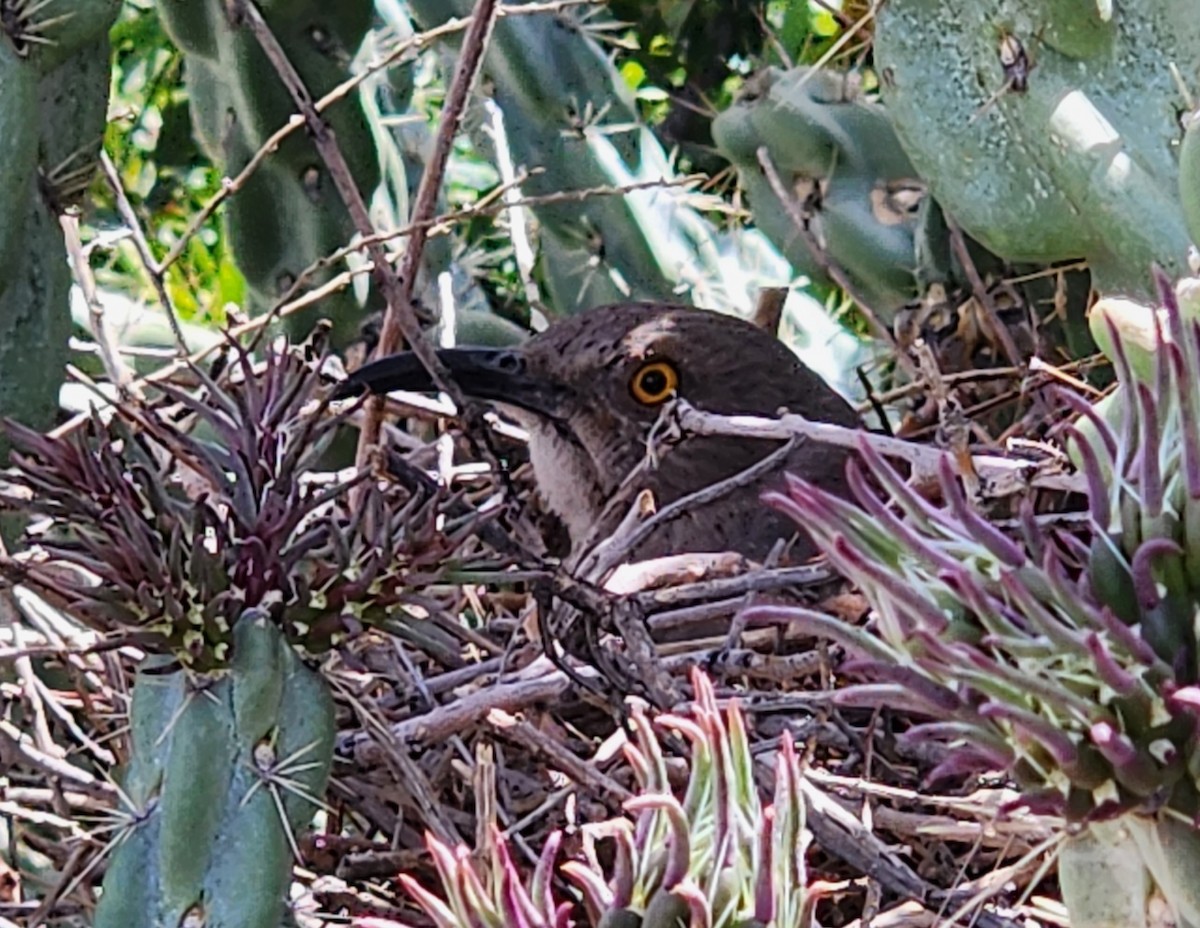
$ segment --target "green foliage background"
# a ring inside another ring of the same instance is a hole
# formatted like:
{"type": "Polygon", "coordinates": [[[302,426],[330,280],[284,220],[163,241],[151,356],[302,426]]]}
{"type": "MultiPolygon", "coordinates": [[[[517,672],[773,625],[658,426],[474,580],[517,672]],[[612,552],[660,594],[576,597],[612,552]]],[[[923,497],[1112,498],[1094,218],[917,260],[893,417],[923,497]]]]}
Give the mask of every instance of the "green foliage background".
{"type": "MultiPolygon", "coordinates": [[[[713,199],[702,212],[720,229],[739,226],[747,217],[731,204],[737,193],[727,171],[728,163],[714,148],[709,127],[713,113],[727,107],[748,75],[761,64],[818,60],[840,28],[828,11],[811,9],[806,2],[617,4],[609,5],[611,20],[593,34],[610,55],[640,117],[649,126],[682,173],[700,169],[716,176],[723,202],[713,199]],[[764,24],[774,36],[768,43],[764,24]]],[[[221,174],[196,143],[184,78],[185,58],[171,43],[150,0],[127,0],[113,32],[114,64],[110,118],[104,146],[119,167],[125,189],[160,256],[180,239],[190,220],[219,189],[221,174]]],[[[169,291],[183,319],[203,325],[222,325],[229,305],[243,305],[247,288],[225,240],[219,214],[211,217],[168,273],[169,291]]],[[[439,258],[455,257],[456,271],[475,282],[490,309],[524,322],[528,316],[508,235],[492,217],[472,217],[455,226],[439,258]]],[[[437,125],[451,59],[436,49],[388,73],[388,98],[409,119],[424,120],[424,126],[405,131],[420,138],[437,125]]],[[[445,207],[467,207],[493,195],[501,182],[487,146],[472,136],[456,145],[445,193],[445,207]]],[[[120,240],[93,265],[100,285],[149,304],[155,299],[131,242],[120,240]]],[[[93,228],[99,236],[119,223],[111,190],[99,177],[91,187],[93,228]]],[[[389,16],[381,16],[380,33],[388,28],[389,16]]]]}

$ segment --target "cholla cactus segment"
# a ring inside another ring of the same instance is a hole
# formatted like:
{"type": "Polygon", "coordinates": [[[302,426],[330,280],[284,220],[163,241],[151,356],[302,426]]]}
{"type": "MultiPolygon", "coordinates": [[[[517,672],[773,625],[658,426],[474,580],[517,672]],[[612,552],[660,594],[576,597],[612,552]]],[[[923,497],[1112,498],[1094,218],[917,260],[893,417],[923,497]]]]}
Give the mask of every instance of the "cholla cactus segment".
{"type": "MultiPolygon", "coordinates": [[[[266,309],[288,294],[302,273],[344,245],[357,229],[332,177],[308,133],[294,133],[264,149],[269,137],[297,111],[283,80],[247,26],[237,5],[218,0],[177,0],[156,4],[159,20],[185,57],[189,110],[197,140],[223,175],[235,177],[257,159],[257,168],[228,200],[224,210],[227,240],[233,257],[248,284],[253,308],[266,309]]],[[[307,0],[273,0],[257,7],[297,79],[315,101],[352,76],[350,64],[372,23],[374,4],[368,0],[341,0],[335,4],[307,0]]],[[[321,113],[346,160],[346,167],[364,200],[369,201],[379,179],[379,165],[373,138],[360,102],[353,94],[321,113]]],[[[323,296],[319,313],[332,321],[334,340],[340,344],[355,337],[362,312],[351,290],[337,289],[323,296]]],[[[305,335],[317,320],[314,309],[290,316],[284,324],[292,334],[305,335]]],[[[326,269],[313,282],[326,283],[332,272],[326,269]]]]}
{"type": "Polygon", "coordinates": [[[1181,156],[1179,112],[1185,98],[1172,74],[1195,74],[1200,57],[1191,7],[1138,0],[1080,4],[1048,0],[997,0],[966,4],[947,0],[901,0],[881,6],[875,24],[874,62],[881,75],[881,95],[901,147],[940,204],[974,238],[1003,260],[1037,263],[1085,257],[1097,290],[1152,298],[1148,269],[1155,260],[1178,272],[1184,268],[1189,236],[1185,222],[1196,185],[1181,156]],[[1112,171],[1112,151],[1121,151],[1122,169],[1112,171]]]}
{"type": "MultiPolygon", "coordinates": [[[[913,493],[897,472],[863,441],[863,467],[852,463],[851,484],[865,512],[861,512],[796,478],[768,500],[808,527],[836,566],[862,589],[874,608],[875,644],[868,650],[851,634],[840,639],[855,654],[845,671],[868,682],[839,691],[838,699],[857,704],[894,700],[940,720],[908,735],[943,742],[952,749],[936,775],[985,767],[1007,767],[1042,805],[1051,796],[1059,810],[1072,817],[1165,807],[1189,820],[1200,814],[1197,610],[1200,587],[1200,434],[1194,412],[1200,409],[1200,323],[1185,316],[1174,288],[1159,273],[1160,307],[1099,306],[1107,344],[1119,377],[1122,402],[1106,417],[1085,406],[1077,426],[1066,428],[1067,440],[1088,479],[1090,505],[1087,535],[1043,528],[1028,510],[1021,515],[1019,541],[996,529],[971,507],[947,457],[940,475],[945,506],[934,506],[913,493]]],[[[778,620],[782,607],[763,605],[749,609],[748,621],[778,620]]]]}
{"type": "MultiPolygon", "coordinates": [[[[580,855],[557,866],[574,891],[571,897],[553,890],[554,865],[563,837],[552,833],[531,878],[522,882],[502,834],[493,831],[490,851],[481,858],[464,847],[452,849],[432,836],[426,838],[441,884],[435,892],[405,874],[399,878],[417,905],[440,928],[515,926],[519,928],[564,928],[584,924],[611,927],[672,928],[683,924],[699,928],[807,928],[812,921],[804,857],[807,845],[799,763],[789,740],[777,754],[774,802],[764,807],[753,780],[753,763],[742,715],[736,703],[721,711],[710,681],[698,670],[692,676],[696,699],[687,715],[663,715],[652,721],[636,708],[632,718],[633,737],[624,750],[641,789],[625,806],[629,817],[583,826],[580,855]],[[671,794],[658,728],[682,734],[692,746],[689,782],[681,798],[671,794]],[[612,841],[611,865],[603,866],[598,844],[612,841]],[[586,920],[576,919],[577,906],[586,911],[586,920]]],[[[362,919],[358,928],[400,928],[400,923],[379,919],[362,919]]]]}
{"type": "MultiPolygon", "coordinates": [[[[111,79],[109,31],[122,6],[120,0],[1,0],[0,7],[0,188],[5,191],[0,207],[0,417],[14,417],[33,427],[47,427],[54,421],[69,354],[71,275],[58,216],[80,204],[95,170],[105,132],[111,79]]],[[[0,433],[0,465],[7,461],[8,443],[0,433]]]]}
{"type": "Polygon", "coordinates": [[[1200,109],[1194,109],[1183,117],[1182,121],[1185,132],[1179,153],[1179,182],[1180,204],[1188,230],[1193,242],[1200,240],[1200,109]]]}
{"type": "Polygon", "coordinates": [[[50,572],[33,561],[5,568],[102,632],[127,635],[152,652],[173,654],[185,667],[202,672],[226,664],[235,621],[248,608],[264,608],[292,641],[316,650],[327,648],[348,620],[380,620],[395,606],[414,573],[433,573],[455,544],[436,529],[434,505],[372,480],[364,489],[364,505],[349,509],[347,491],[366,476],[328,483],[311,479],[310,473],[341,420],[320,403],[317,366],[295,350],[270,349],[260,363],[242,351],[219,381],[203,375],[206,386],[197,397],[166,386],[170,408],[124,402],[109,422],[97,416],[69,437],[49,437],[10,423],[18,481],[32,490],[29,508],[50,521],[35,540],[51,562],[76,566],[76,572],[50,572]]]}
{"type": "Polygon", "coordinates": [[[825,261],[834,261],[886,321],[917,293],[917,269],[924,264],[913,240],[918,227],[917,207],[925,192],[900,144],[886,112],[858,90],[854,80],[828,70],[801,66],[788,71],[768,68],[747,81],[733,104],[714,119],[711,129],[718,148],[735,165],[758,226],[797,270],[820,284],[829,285],[828,265],[816,259],[794,225],[795,206],[784,203],[759,161],[764,151],[779,174],[784,188],[798,198],[814,240],[820,242],[825,261]]]}

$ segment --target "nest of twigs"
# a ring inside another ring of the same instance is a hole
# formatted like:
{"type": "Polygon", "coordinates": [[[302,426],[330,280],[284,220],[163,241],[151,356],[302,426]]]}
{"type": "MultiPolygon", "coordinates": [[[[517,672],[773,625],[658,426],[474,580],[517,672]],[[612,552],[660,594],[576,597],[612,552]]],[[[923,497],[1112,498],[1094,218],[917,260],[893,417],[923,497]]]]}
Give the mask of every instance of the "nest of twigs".
{"type": "MultiPolygon", "coordinates": [[[[128,751],[124,726],[131,672],[146,653],[164,651],[203,670],[217,660],[231,611],[257,604],[271,608],[333,686],[340,734],[326,813],[302,840],[294,901],[297,921],[316,925],[369,916],[424,923],[397,875],[437,886],[424,836],[475,846],[494,826],[508,836],[517,868],[531,872],[549,834],[560,831],[569,857],[583,824],[618,816],[635,788],[634,774],[620,749],[631,699],[686,705],[697,666],[713,680],[718,699],[740,699],[765,787],[771,775],[765,756],[794,739],[807,771],[810,875],[821,925],[921,924],[952,916],[986,925],[1064,923],[1060,906],[1041,894],[1050,824],[1034,815],[1000,816],[1012,794],[1002,781],[967,776],[927,783],[942,756],[896,737],[915,722],[907,713],[838,706],[840,650],[787,626],[739,629],[733,618],[748,603],[777,602],[810,606],[851,624],[864,622],[868,605],[822,564],[782,568],[710,564],[657,578],[645,589],[618,595],[566,573],[542,542],[546,525],[516,443],[501,437],[508,473],[485,472],[469,456],[474,445],[450,427],[455,453],[447,457],[436,418],[406,407],[391,450],[357,473],[344,447],[361,411],[327,408],[321,354],[284,348],[257,359],[232,346],[220,370],[193,368],[146,400],[131,397],[50,437],[18,432],[18,475],[3,488],[3,501],[36,515],[25,551],[4,554],[0,603],[7,637],[2,731],[5,817],[16,856],[0,866],[0,917],[11,923],[84,923],[106,860],[105,814],[117,801],[116,771],[128,751]],[[638,648],[621,633],[641,628],[638,648]]],[[[1006,432],[1042,433],[1035,403],[1007,415],[1006,432]]]]}

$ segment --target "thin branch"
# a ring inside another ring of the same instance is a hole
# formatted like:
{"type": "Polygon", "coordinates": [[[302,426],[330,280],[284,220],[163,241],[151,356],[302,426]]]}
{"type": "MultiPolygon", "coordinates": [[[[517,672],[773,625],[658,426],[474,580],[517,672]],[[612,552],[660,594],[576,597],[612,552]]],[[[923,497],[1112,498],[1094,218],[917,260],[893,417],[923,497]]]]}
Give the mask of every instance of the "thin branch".
{"type": "Polygon", "coordinates": [[[86,253],[82,245],[78,216],[70,211],[58,217],[71,263],[73,274],[87,305],[89,326],[96,344],[98,354],[112,383],[123,393],[127,392],[134,381],[135,375],[122,356],[118,340],[105,315],[104,307],[98,295],[95,279],[86,253]]]}
{"type": "Polygon", "coordinates": [[[1023,359],[1009,331],[1000,320],[998,309],[978,271],[971,256],[963,234],[959,226],[950,216],[946,215],[945,219],[949,232],[952,249],[964,268],[973,293],[1011,365],[1019,368],[1024,366],[1023,359]]]}
{"type": "MultiPolygon", "coordinates": [[[[692,188],[705,179],[703,175],[691,174],[673,179],[662,178],[635,182],[619,186],[605,185],[583,188],[561,190],[546,194],[527,196],[510,201],[505,197],[510,185],[503,184],[472,205],[460,208],[420,221],[414,221],[399,229],[376,232],[372,236],[342,247],[316,261],[298,275],[296,280],[280,299],[280,304],[286,305],[309,278],[352,253],[359,251],[369,242],[386,243],[413,235],[419,229],[424,229],[429,236],[443,234],[451,225],[478,217],[498,215],[511,209],[584,201],[598,196],[621,196],[634,191],[648,189],[692,188]]],[[[527,176],[524,172],[514,179],[516,184],[523,183],[527,176]]]]}
{"type": "MultiPolygon", "coordinates": [[[[381,357],[396,351],[402,335],[430,375],[440,392],[446,393],[459,409],[464,408],[462,394],[422,334],[412,304],[415,282],[429,229],[420,224],[434,216],[447,162],[464,113],[468,98],[481,67],[486,44],[493,28],[498,7],[498,0],[479,0],[463,42],[456,72],[443,109],[442,119],[431,156],[426,164],[416,196],[411,221],[417,225],[402,256],[394,293],[388,293],[387,306],[375,355],[381,357]]],[[[373,397],[368,403],[363,428],[360,433],[356,461],[359,467],[365,466],[373,449],[379,444],[385,397],[373,397]]],[[[382,246],[376,245],[369,254],[376,265],[387,262],[382,246]]]]}
{"type": "MultiPolygon", "coordinates": [[[[673,412],[678,426],[686,435],[718,435],[758,439],[786,440],[795,436],[853,449],[867,442],[881,455],[907,462],[919,477],[936,476],[945,451],[939,448],[827,423],[815,422],[796,414],[786,414],[777,418],[719,415],[699,410],[682,400],[676,400],[673,412]]],[[[1029,486],[1064,491],[1086,493],[1086,486],[1080,475],[1064,473],[1060,462],[1054,461],[1048,469],[1032,461],[1011,459],[991,454],[975,454],[969,458],[990,496],[998,497],[1017,493],[1029,486]]],[[[953,460],[956,472],[961,471],[960,462],[953,460]]]]}
{"type": "Polygon", "coordinates": [[[762,287],[759,292],[755,308],[752,317],[752,322],[761,329],[777,336],[789,291],[789,287],[762,287]]]}
{"type": "Polygon", "coordinates": [[[142,263],[150,277],[153,286],[164,309],[177,344],[177,353],[182,356],[187,354],[187,342],[181,327],[172,301],[166,288],[164,271],[158,265],[136,214],[124,190],[118,170],[106,151],[100,150],[100,161],[103,173],[114,195],[117,209],[129,231],[136,250],[142,263]]]}

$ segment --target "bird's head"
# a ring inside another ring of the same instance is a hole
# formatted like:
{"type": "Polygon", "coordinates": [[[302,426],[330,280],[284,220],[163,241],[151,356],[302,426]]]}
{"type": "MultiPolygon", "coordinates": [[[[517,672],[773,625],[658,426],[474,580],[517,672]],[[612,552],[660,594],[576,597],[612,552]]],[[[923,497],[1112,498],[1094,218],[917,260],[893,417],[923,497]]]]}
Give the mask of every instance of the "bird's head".
{"type": "MultiPolygon", "coordinates": [[[[701,409],[716,413],[772,415],[783,408],[823,421],[855,426],[858,420],[850,406],[771,334],[742,320],[714,312],[670,304],[631,303],[599,307],[558,322],[520,347],[501,349],[442,349],[438,355],[466,395],[495,402],[529,431],[532,462],[538,482],[551,507],[564,516],[575,538],[645,456],[647,438],[665,403],[676,395],[701,409]]],[[[768,443],[700,436],[689,440],[688,454],[672,454],[669,498],[697,489],[752,463],[770,450],[768,443]]],[[[339,388],[338,395],[351,395],[366,388],[373,392],[433,389],[432,381],[414,355],[403,353],[362,366],[339,388]]]]}

